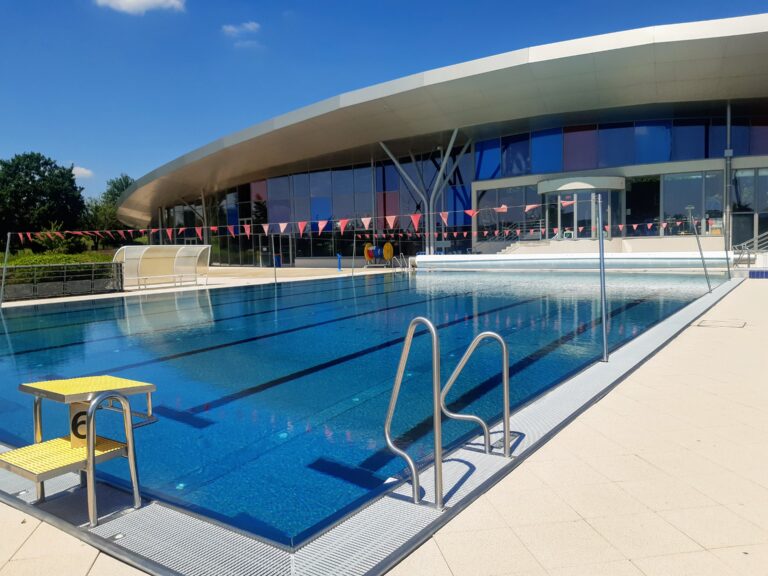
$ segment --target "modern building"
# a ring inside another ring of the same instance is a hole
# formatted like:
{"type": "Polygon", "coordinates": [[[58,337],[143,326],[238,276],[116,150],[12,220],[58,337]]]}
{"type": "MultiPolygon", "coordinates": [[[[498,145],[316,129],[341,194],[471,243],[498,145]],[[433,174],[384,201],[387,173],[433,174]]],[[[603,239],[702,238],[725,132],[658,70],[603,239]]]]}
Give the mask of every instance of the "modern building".
{"type": "MultiPolygon", "coordinates": [[[[515,242],[536,242],[570,249],[598,234],[595,193],[603,199],[604,234],[624,251],[673,250],[696,232],[709,248],[738,244],[768,230],[768,14],[645,28],[528,48],[416,74],[333,97],[222,138],[166,164],[138,180],[123,196],[117,215],[128,225],[168,229],[174,242],[212,242],[214,264],[269,265],[272,241],[287,261],[303,265],[360,252],[360,243],[394,242],[396,252],[496,252],[515,242]]],[[[169,241],[160,232],[153,241],[169,241]]]]}

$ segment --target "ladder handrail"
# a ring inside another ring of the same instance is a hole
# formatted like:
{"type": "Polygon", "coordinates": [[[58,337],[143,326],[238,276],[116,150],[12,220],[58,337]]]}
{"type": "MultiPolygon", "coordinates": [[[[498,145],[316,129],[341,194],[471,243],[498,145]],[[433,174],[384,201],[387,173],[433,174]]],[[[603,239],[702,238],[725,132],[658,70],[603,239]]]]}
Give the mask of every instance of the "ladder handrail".
{"type": "Polygon", "coordinates": [[[418,504],[421,498],[418,473],[414,460],[403,450],[396,446],[391,436],[391,425],[401,385],[415,330],[419,324],[423,325],[429,330],[432,340],[432,370],[433,406],[434,446],[435,507],[440,511],[443,507],[442,452],[441,413],[440,394],[441,390],[440,365],[440,350],[439,337],[433,323],[425,317],[416,317],[409,323],[394,383],[385,421],[384,430],[387,447],[406,461],[411,472],[413,496],[414,503],[418,504]]]}
{"type": "Polygon", "coordinates": [[[141,508],[141,498],[139,488],[138,474],[136,464],[132,422],[130,404],[128,400],[124,395],[112,391],[108,391],[100,394],[91,400],[86,414],[87,440],[87,459],[86,463],[87,485],[87,494],[89,521],[90,528],[98,525],[98,518],[95,485],[95,468],[96,420],[95,415],[101,404],[107,400],[117,400],[120,404],[122,409],[126,441],[126,457],[128,461],[133,493],[134,509],[141,508]]]}
{"type": "Polygon", "coordinates": [[[479,334],[475,337],[460,360],[447,382],[440,395],[440,404],[442,411],[447,417],[459,420],[474,422],[482,428],[484,437],[484,447],[487,454],[491,452],[489,427],[483,419],[476,415],[455,413],[450,411],[446,404],[446,398],[448,393],[465,367],[469,359],[482,341],[488,339],[496,340],[501,345],[502,359],[503,416],[503,453],[506,458],[510,457],[510,421],[509,362],[508,345],[498,333],[487,331],[479,334]]]}

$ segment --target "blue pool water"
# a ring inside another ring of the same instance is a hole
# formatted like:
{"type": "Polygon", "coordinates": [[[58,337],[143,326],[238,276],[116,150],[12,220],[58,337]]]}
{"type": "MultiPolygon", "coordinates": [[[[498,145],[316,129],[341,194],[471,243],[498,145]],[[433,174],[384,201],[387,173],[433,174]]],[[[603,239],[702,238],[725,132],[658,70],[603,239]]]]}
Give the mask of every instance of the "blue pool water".
{"type": "MultiPolygon", "coordinates": [[[[434,320],[441,338],[443,376],[447,378],[474,335],[483,330],[497,330],[509,343],[512,405],[521,405],[600,357],[598,281],[593,273],[468,274],[455,272],[373,276],[169,294],[148,295],[5,310],[0,343],[0,440],[15,445],[32,442],[31,399],[17,391],[18,383],[103,373],[157,383],[154,399],[159,422],[135,432],[143,494],[170,502],[283,544],[296,544],[376,495],[387,478],[400,473],[405,465],[385,448],[383,422],[406,327],[419,314],[434,320]]],[[[702,295],[707,287],[701,275],[613,275],[608,278],[609,344],[615,348],[702,295]]],[[[430,457],[430,339],[420,330],[414,341],[393,428],[410,453],[424,461],[430,457]]],[[[480,348],[448,399],[452,406],[492,419],[501,415],[498,348],[491,344],[480,348]]],[[[62,434],[67,430],[65,408],[49,402],[44,415],[46,438],[62,434]]],[[[444,438],[447,445],[475,430],[467,424],[451,420],[444,423],[444,438]]],[[[126,483],[127,467],[120,461],[101,466],[107,480],[126,483]]],[[[101,417],[101,432],[118,434],[118,418],[101,417]]]]}

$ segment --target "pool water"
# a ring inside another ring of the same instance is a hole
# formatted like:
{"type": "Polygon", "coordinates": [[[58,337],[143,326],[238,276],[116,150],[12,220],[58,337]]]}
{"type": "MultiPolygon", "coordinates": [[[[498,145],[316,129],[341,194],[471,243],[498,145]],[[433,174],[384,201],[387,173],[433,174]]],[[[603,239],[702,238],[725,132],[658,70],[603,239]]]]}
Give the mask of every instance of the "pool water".
{"type": "MultiPolygon", "coordinates": [[[[601,357],[598,275],[590,273],[450,273],[372,276],[128,297],[4,310],[0,354],[0,441],[15,445],[32,442],[32,400],[17,391],[18,383],[107,373],[157,384],[154,402],[159,422],[135,431],[142,492],[283,544],[294,546],[378,494],[387,479],[402,472],[405,464],[385,448],[383,423],[407,324],[418,314],[433,319],[440,336],[444,382],[476,333],[497,330],[509,344],[512,406],[523,404],[601,357]]],[[[609,343],[617,347],[707,292],[702,276],[617,274],[608,276],[609,343]]],[[[431,441],[430,340],[424,330],[417,331],[392,429],[402,445],[421,462],[429,461],[431,441]]],[[[453,410],[465,410],[493,420],[501,415],[498,346],[491,343],[480,347],[448,398],[453,410]]],[[[66,432],[66,409],[48,401],[44,415],[46,439],[66,432]]],[[[442,426],[446,447],[477,430],[467,423],[449,420],[442,426]]],[[[127,486],[127,467],[122,460],[100,466],[105,479],[127,486]]],[[[101,417],[101,433],[121,435],[118,417],[101,417]]]]}

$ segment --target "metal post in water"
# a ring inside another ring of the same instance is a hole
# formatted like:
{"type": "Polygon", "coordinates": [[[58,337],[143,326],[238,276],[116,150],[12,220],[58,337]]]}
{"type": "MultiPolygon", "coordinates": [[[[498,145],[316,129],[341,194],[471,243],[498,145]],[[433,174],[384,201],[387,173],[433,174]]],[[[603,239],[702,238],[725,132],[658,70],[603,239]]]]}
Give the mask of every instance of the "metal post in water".
{"type": "Polygon", "coordinates": [[[605,269],[604,236],[602,209],[602,196],[598,192],[597,197],[597,209],[598,229],[599,251],[600,290],[601,308],[601,320],[602,330],[603,352],[602,361],[607,363],[608,359],[607,315],[606,292],[605,269]]]}
{"type": "Polygon", "coordinates": [[[352,264],[352,268],[351,275],[354,276],[355,269],[356,247],[356,235],[357,237],[356,231],[353,230],[353,249],[352,264]]]}
{"type": "Polygon", "coordinates": [[[277,268],[276,264],[274,240],[274,234],[269,237],[271,238],[271,242],[273,261],[274,282],[275,286],[277,282],[277,268]]]}
{"type": "MultiPolygon", "coordinates": [[[[696,226],[692,216],[693,206],[687,206],[686,208],[689,214],[689,220],[693,230],[696,240],[705,276],[708,287],[708,292],[711,293],[712,291],[711,284],[705,259],[703,253],[701,245],[700,240],[696,226]]],[[[727,254],[726,259],[727,261],[727,254]]]]}
{"type": "Polygon", "coordinates": [[[9,255],[11,238],[11,233],[8,231],[5,251],[5,255],[2,274],[2,280],[0,286],[0,307],[4,299],[4,292],[9,255]]]}

